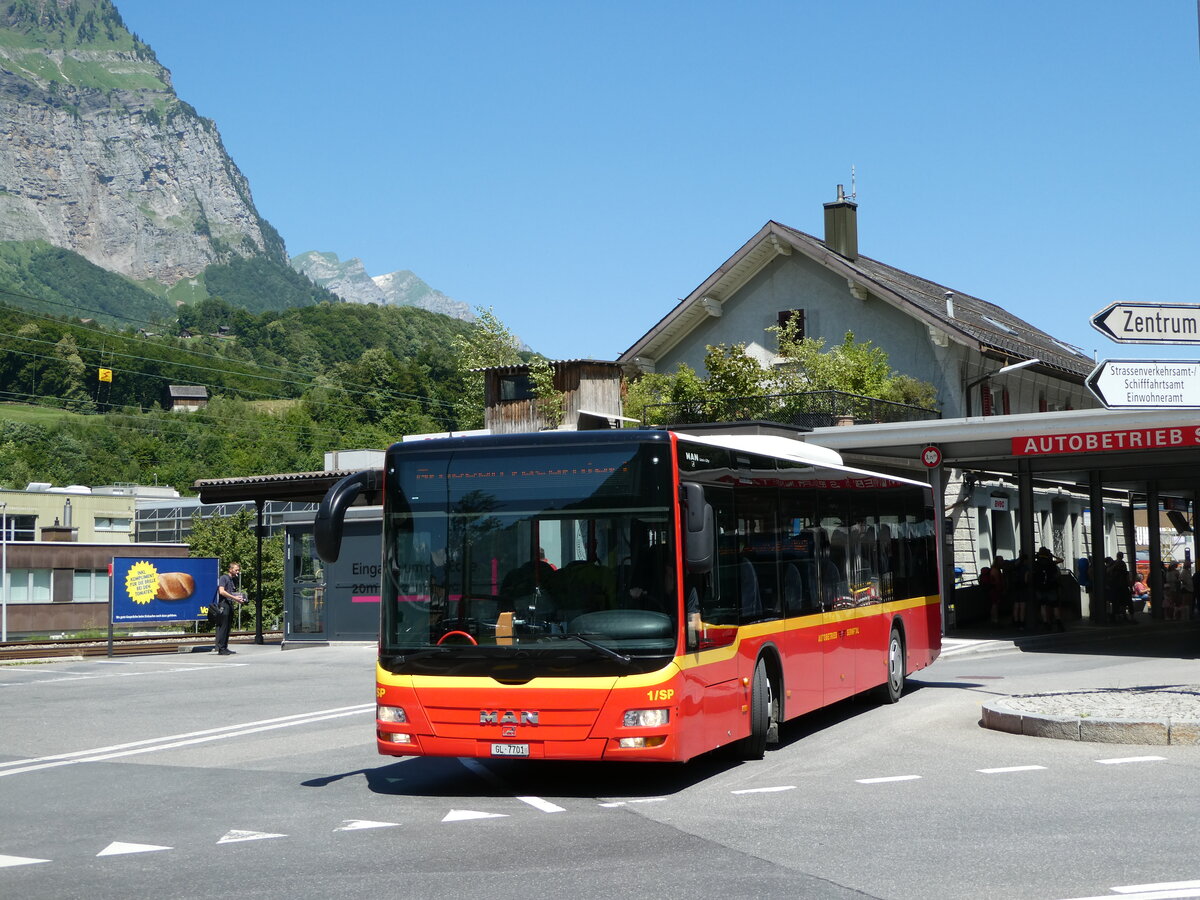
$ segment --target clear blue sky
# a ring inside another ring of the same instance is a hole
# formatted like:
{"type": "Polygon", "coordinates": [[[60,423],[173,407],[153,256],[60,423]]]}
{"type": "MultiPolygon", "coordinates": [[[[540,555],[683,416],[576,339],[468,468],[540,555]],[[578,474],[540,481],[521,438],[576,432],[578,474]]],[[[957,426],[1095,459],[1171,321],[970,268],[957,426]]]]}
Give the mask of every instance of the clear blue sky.
{"type": "Polygon", "coordinates": [[[409,268],[435,288],[473,306],[489,306],[532,347],[553,358],[615,358],[771,218],[821,236],[823,207],[856,166],[861,253],[994,303],[1101,358],[1200,357],[1200,347],[1176,351],[1111,343],[1090,326],[1091,317],[1112,301],[1200,302],[1200,71],[1196,0],[1093,0],[733,2],[471,2],[256,0],[115,0],[128,28],[153,46],[183,99],[217,123],[229,152],[250,181],[258,210],[281,232],[291,255],[315,249],[361,259],[371,275],[409,268]]]}

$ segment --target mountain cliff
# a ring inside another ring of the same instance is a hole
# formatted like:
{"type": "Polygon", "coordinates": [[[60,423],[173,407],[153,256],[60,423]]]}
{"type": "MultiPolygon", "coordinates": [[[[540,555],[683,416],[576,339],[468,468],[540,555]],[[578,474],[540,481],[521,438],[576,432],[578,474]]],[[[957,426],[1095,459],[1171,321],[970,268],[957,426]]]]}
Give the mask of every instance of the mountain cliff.
{"type": "Polygon", "coordinates": [[[413,306],[466,321],[474,321],[475,317],[467,304],[453,299],[430,286],[411,271],[403,270],[373,277],[367,273],[361,260],[355,257],[342,262],[336,253],[310,251],[292,258],[291,265],[318,285],[325,288],[347,302],[360,303],[373,303],[384,306],[413,306]]]}
{"type": "Polygon", "coordinates": [[[168,285],[203,272],[206,267],[258,256],[287,266],[283,240],[255,209],[248,182],[224,149],[217,126],[175,96],[169,71],[158,62],[151,48],[129,32],[110,0],[9,0],[0,7],[0,165],[0,241],[42,241],[74,251],[96,265],[140,281],[155,281],[168,285]]]}

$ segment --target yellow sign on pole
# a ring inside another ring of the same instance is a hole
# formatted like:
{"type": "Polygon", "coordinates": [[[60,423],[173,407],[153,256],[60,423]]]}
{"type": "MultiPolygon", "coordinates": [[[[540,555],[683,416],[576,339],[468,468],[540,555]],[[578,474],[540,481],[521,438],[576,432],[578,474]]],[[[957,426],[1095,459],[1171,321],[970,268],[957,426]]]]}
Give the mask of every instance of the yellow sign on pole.
{"type": "Polygon", "coordinates": [[[108,368],[99,368],[98,373],[98,379],[102,382],[112,382],[112,370],[108,368]]]}

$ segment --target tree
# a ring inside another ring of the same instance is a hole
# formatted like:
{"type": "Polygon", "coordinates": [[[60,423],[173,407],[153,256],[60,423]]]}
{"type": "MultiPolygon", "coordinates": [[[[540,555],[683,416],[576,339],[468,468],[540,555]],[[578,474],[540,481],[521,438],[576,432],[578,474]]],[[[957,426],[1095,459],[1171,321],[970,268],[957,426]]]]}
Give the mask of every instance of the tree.
{"type": "Polygon", "coordinates": [[[521,364],[520,342],[495,314],[492,308],[476,307],[477,318],[468,335],[455,337],[452,342],[460,375],[468,387],[456,405],[457,417],[461,428],[482,428],[484,421],[484,378],[481,369],[492,367],[521,364]]]}
{"type": "MultiPolygon", "coordinates": [[[[218,557],[222,571],[232,562],[237,561],[242,565],[241,587],[249,600],[258,598],[257,539],[255,534],[256,516],[249,508],[243,508],[229,518],[212,517],[207,519],[196,516],[192,522],[192,532],[186,540],[191,557],[218,557]]],[[[263,628],[268,631],[281,617],[283,606],[283,593],[284,539],[282,533],[263,540],[262,570],[263,628]]],[[[247,624],[243,612],[243,625],[247,624]]]]}
{"type": "Polygon", "coordinates": [[[686,409],[695,411],[696,419],[701,418],[705,391],[705,382],[691,367],[681,362],[673,373],[646,372],[627,384],[624,407],[628,416],[640,419],[645,425],[657,425],[679,420],[662,404],[683,404],[686,409]]]}
{"type": "Polygon", "coordinates": [[[936,405],[935,386],[892,371],[886,351],[867,342],[856,342],[852,331],[845,334],[841,344],[825,352],[825,339],[799,337],[797,319],[769,329],[778,335],[780,363],[769,370],[746,352],[746,345],[708,345],[705,359],[706,379],[681,362],[674,373],[647,373],[628,385],[625,408],[648,425],[672,422],[786,417],[792,413],[809,411],[800,403],[767,399],[773,394],[796,395],[819,391],[834,391],[929,408],[936,405]],[[654,409],[655,404],[681,404],[672,409],[654,409]]]}

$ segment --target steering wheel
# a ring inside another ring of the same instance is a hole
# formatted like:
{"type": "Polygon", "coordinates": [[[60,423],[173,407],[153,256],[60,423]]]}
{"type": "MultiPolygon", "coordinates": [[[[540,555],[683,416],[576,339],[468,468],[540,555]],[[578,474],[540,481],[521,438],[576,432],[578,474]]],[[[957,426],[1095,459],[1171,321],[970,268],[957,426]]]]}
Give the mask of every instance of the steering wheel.
{"type": "Polygon", "coordinates": [[[478,643],[474,637],[465,631],[457,630],[450,631],[443,635],[437,642],[439,646],[448,638],[455,636],[465,637],[472,645],[477,645],[478,643]]]}

